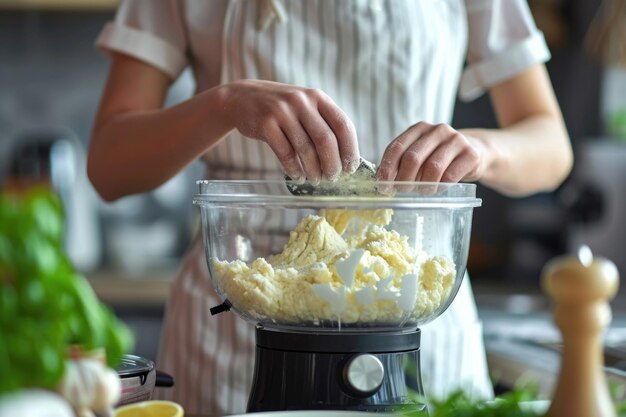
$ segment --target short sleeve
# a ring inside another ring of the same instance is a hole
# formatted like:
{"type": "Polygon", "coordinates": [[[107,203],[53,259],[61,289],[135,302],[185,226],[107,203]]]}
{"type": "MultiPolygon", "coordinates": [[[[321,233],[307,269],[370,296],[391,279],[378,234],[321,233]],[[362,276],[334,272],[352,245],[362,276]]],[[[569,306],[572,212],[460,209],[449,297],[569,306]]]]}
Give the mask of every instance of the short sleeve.
{"type": "Polygon", "coordinates": [[[461,99],[467,101],[473,100],[483,94],[487,88],[513,77],[528,68],[539,63],[544,63],[550,59],[550,54],[542,32],[537,29],[526,0],[465,0],[468,20],[468,64],[462,75],[459,94],[461,99]]]}
{"type": "Polygon", "coordinates": [[[96,47],[106,53],[111,51],[123,53],[156,67],[175,80],[187,65],[185,28],[181,17],[179,0],[123,0],[117,11],[115,20],[106,24],[96,41],[96,47]]]}

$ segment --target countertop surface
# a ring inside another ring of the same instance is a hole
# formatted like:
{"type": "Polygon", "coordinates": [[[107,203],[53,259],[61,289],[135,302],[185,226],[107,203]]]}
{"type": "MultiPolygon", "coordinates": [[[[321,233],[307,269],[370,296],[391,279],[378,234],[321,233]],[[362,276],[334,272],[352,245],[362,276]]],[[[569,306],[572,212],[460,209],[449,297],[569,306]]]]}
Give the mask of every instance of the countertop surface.
{"type": "MultiPolygon", "coordinates": [[[[488,368],[493,379],[501,386],[512,387],[522,381],[532,381],[537,383],[540,396],[546,398],[552,394],[560,366],[561,335],[558,329],[553,323],[549,299],[541,294],[529,295],[514,294],[516,295],[484,296],[476,296],[483,328],[488,368]]],[[[613,307],[613,318],[610,326],[604,334],[605,356],[605,374],[608,380],[626,384],[626,314],[619,300],[613,307]]]]}
{"type": "Polygon", "coordinates": [[[168,297],[170,286],[174,279],[176,272],[175,270],[158,271],[135,274],[129,274],[114,270],[102,270],[86,274],[86,276],[100,300],[108,304],[123,307],[131,306],[136,307],[147,307],[158,308],[164,306],[168,297]]]}

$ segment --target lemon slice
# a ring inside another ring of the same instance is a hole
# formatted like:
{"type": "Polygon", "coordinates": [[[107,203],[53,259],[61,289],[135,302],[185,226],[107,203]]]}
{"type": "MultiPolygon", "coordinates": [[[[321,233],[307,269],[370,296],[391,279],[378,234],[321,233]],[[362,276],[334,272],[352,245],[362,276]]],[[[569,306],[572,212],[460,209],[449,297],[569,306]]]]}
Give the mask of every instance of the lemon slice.
{"type": "Polygon", "coordinates": [[[144,401],[119,407],[113,412],[113,417],[183,417],[184,413],[183,409],[179,404],[169,401],[159,401],[153,400],[151,401],[144,401]]]}

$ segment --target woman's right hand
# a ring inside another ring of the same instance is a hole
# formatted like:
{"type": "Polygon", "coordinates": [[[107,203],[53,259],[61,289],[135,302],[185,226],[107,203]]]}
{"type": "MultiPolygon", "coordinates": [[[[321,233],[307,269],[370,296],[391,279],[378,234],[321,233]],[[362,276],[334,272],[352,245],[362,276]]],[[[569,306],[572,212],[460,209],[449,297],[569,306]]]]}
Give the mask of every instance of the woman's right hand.
{"type": "Polygon", "coordinates": [[[287,175],[297,181],[308,180],[315,184],[322,179],[334,181],[342,171],[353,173],[359,165],[359,152],[355,128],[344,112],[323,92],[316,89],[304,88],[273,82],[258,80],[239,80],[223,86],[223,109],[230,124],[245,136],[266,142],[278,157],[287,175]]]}

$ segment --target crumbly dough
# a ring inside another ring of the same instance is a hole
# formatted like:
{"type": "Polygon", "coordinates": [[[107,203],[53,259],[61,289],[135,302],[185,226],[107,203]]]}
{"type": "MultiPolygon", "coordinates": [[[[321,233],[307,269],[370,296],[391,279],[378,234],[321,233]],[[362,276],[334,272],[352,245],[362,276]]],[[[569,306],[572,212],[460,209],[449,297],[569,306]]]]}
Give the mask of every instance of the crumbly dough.
{"type": "Polygon", "coordinates": [[[255,260],[249,265],[240,260],[230,262],[213,259],[213,272],[221,288],[235,307],[255,319],[286,324],[325,324],[329,322],[360,325],[377,325],[427,321],[447,299],[455,280],[456,268],[452,260],[422,252],[415,253],[409,245],[407,237],[384,227],[390,223],[393,212],[389,209],[377,210],[321,210],[318,215],[310,215],[302,219],[290,235],[290,239],[280,254],[255,260]]]}

